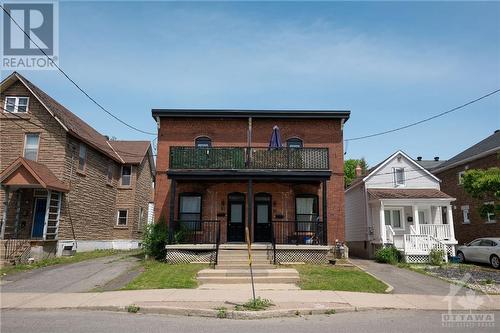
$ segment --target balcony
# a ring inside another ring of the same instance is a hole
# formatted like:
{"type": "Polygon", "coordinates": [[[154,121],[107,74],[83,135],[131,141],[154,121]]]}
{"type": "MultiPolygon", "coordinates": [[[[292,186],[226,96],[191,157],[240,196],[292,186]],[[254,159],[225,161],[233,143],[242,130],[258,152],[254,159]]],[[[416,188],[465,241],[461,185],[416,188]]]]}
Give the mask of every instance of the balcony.
{"type": "Polygon", "coordinates": [[[217,147],[207,148],[185,147],[170,147],[170,169],[194,169],[198,170],[202,169],[219,170],[237,170],[241,169],[256,170],[268,169],[273,170],[329,170],[329,159],[328,148],[282,148],[276,149],[248,147],[217,147]]]}

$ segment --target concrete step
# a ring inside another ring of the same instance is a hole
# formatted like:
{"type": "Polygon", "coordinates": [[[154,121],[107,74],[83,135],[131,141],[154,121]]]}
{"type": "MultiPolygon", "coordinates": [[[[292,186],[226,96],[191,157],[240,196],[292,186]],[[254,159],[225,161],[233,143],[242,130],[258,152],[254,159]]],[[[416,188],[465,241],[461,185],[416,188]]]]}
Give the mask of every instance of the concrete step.
{"type": "MultiPolygon", "coordinates": [[[[198,272],[197,276],[200,277],[250,277],[250,269],[219,269],[215,270],[211,269],[205,269],[198,272]]],[[[253,277],[266,277],[270,276],[289,277],[298,277],[298,272],[294,269],[253,269],[253,277]]]]}
{"type": "MultiPolygon", "coordinates": [[[[249,265],[247,264],[217,264],[215,268],[217,270],[222,269],[220,270],[235,269],[249,269],[249,265]]],[[[275,266],[271,264],[253,264],[252,267],[254,269],[276,269],[276,266],[275,266]]]]}
{"type": "MultiPolygon", "coordinates": [[[[249,263],[248,260],[228,260],[218,259],[218,264],[222,264],[231,265],[233,264],[238,265],[247,265],[247,267],[249,263]]],[[[271,261],[268,259],[264,260],[252,260],[252,265],[258,265],[267,264],[271,264],[271,261]]]]}
{"type": "MultiPolygon", "coordinates": [[[[198,281],[202,284],[232,284],[251,283],[251,277],[249,276],[247,277],[198,277],[198,281]]],[[[267,284],[274,283],[282,284],[289,283],[296,283],[299,281],[299,277],[295,277],[267,276],[259,276],[254,278],[254,283],[263,283],[267,284]]]]}
{"type": "MultiPolygon", "coordinates": [[[[218,255],[220,256],[218,257],[229,257],[248,258],[248,252],[246,251],[226,250],[224,251],[219,251],[218,255]]],[[[267,252],[269,251],[252,251],[252,257],[268,257],[272,254],[267,252]]]]}
{"type": "MultiPolygon", "coordinates": [[[[244,243],[228,243],[224,244],[221,244],[219,247],[220,250],[229,250],[227,249],[236,250],[247,250],[247,245],[244,243]]],[[[252,243],[251,246],[252,250],[259,250],[272,249],[272,244],[270,243],[252,243]]]]}

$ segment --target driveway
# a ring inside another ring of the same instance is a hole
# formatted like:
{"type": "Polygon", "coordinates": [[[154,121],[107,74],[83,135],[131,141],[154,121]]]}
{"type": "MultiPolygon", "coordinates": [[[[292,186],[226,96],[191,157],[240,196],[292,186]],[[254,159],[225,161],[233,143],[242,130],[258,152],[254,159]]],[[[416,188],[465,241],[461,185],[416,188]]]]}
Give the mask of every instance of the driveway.
{"type": "Polygon", "coordinates": [[[405,269],[399,268],[392,265],[378,263],[372,260],[362,259],[349,259],[352,263],[364,269],[378,278],[388,283],[394,287],[393,294],[417,294],[440,295],[445,296],[449,294],[450,290],[454,290],[453,295],[465,295],[466,288],[460,288],[456,294],[455,291],[457,289],[457,285],[451,284],[443,280],[405,269]]]}
{"type": "Polygon", "coordinates": [[[138,263],[139,259],[130,255],[119,254],[111,256],[88,260],[72,264],[51,266],[11,275],[4,277],[0,283],[2,292],[39,292],[43,293],[62,292],[85,292],[97,289],[102,290],[117,289],[128,283],[138,272],[138,263]]]}

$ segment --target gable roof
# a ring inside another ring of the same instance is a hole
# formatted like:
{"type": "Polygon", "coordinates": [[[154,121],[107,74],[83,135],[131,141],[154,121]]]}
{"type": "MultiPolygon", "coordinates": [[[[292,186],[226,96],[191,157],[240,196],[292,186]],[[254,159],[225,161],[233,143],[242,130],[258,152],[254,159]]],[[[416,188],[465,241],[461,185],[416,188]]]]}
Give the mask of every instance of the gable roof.
{"type": "Polygon", "coordinates": [[[455,166],[492,154],[500,150],[500,131],[496,130],[494,133],[476,144],[456,155],[437,167],[433,172],[440,172],[455,166]]]}
{"type": "Polygon", "coordinates": [[[4,184],[25,186],[28,185],[39,185],[44,188],[54,190],[65,192],[69,192],[69,186],[57,178],[48,167],[43,164],[34,161],[19,157],[4,170],[0,175],[0,183],[4,184]]]}
{"type": "Polygon", "coordinates": [[[439,161],[433,160],[415,160],[416,162],[424,168],[428,170],[431,170],[436,168],[445,162],[447,161],[443,160],[437,160],[439,161]]]}
{"type": "Polygon", "coordinates": [[[149,141],[109,141],[107,137],[101,134],[88,124],[43,91],[19,73],[14,72],[1,83],[1,91],[19,80],[39,101],[67,132],[119,163],[141,164],[147,152],[150,145],[149,141]],[[115,147],[112,142],[122,142],[115,147]],[[136,163],[137,159],[141,161],[136,163]],[[133,160],[133,162],[128,161],[133,160]]]}

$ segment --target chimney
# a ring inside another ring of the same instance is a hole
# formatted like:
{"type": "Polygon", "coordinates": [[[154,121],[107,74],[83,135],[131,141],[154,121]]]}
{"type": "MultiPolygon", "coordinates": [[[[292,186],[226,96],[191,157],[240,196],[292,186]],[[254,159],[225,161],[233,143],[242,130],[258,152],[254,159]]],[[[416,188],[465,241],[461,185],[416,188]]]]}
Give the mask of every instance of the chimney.
{"type": "Polygon", "coordinates": [[[437,157],[434,157],[434,161],[439,161],[439,156],[435,156],[437,157]]]}
{"type": "Polygon", "coordinates": [[[417,161],[422,161],[422,156],[418,156],[417,159],[417,161]]]}
{"type": "Polygon", "coordinates": [[[362,169],[360,165],[358,164],[356,167],[355,171],[356,177],[360,177],[362,173],[362,169]]]}

